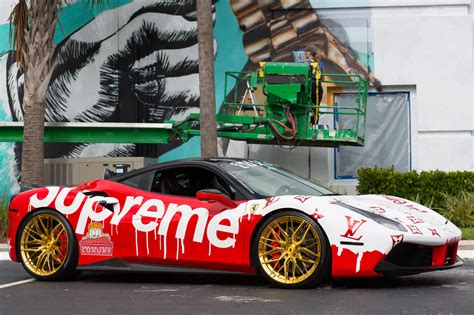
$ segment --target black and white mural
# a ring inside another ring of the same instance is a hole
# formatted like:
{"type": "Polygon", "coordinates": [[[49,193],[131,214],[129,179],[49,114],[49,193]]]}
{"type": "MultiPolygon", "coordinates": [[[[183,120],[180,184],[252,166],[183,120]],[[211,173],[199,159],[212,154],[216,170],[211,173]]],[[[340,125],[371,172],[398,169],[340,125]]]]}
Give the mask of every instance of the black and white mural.
{"type": "MultiPolygon", "coordinates": [[[[198,56],[195,0],[110,0],[106,5],[91,12],[82,1],[73,1],[61,11],[60,19],[62,27],[57,29],[55,58],[56,66],[47,96],[46,121],[63,122],[144,122],[155,123],[170,119],[180,121],[192,113],[199,112],[198,56]]],[[[224,71],[256,70],[259,60],[291,60],[291,52],[311,44],[317,46],[329,70],[340,72],[355,72],[370,76],[369,61],[360,56],[370,56],[370,51],[359,52],[352,49],[350,34],[344,32],[344,25],[321,17],[316,9],[317,1],[303,0],[286,1],[236,0],[214,0],[215,34],[215,60],[217,108],[222,101],[224,71]]],[[[46,144],[45,153],[47,158],[66,157],[122,156],[141,156],[152,157],[165,156],[169,159],[199,154],[199,143],[194,139],[190,143],[161,145],[112,144],[46,144]]],[[[23,121],[23,74],[16,63],[8,42],[8,23],[0,20],[0,115],[2,121],[23,121]]],[[[21,152],[20,144],[15,145],[3,143],[0,148],[0,173],[11,183],[16,183],[18,164],[21,152]]],[[[12,4],[15,0],[4,0],[12,4]]]]}

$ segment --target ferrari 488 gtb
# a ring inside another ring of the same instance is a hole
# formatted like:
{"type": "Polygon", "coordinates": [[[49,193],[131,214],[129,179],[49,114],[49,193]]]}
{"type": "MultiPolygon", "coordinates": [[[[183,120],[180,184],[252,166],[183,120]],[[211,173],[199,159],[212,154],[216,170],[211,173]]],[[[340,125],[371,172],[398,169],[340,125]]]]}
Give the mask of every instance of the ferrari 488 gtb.
{"type": "Polygon", "coordinates": [[[378,195],[344,196],[336,194],[273,165],[258,161],[231,159],[192,159],[159,164],[107,179],[96,180],[73,187],[44,187],[26,190],[13,197],[10,203],[8,236],[10,255],[13,261],[21,262],[27,271],[39,280],[55,280],[69,278],[81,270],[123,269],[128,270],[172,266],[176,266],[261,274],[272,283],[285,288],[296,288],[314,286],[327,276],[338,277],[371,277],[404,275],[451,268],[461,265],[462,261],[457,258],[457,248],[462,232],[445,218],[424,206],[397,197],[378,195]]]}

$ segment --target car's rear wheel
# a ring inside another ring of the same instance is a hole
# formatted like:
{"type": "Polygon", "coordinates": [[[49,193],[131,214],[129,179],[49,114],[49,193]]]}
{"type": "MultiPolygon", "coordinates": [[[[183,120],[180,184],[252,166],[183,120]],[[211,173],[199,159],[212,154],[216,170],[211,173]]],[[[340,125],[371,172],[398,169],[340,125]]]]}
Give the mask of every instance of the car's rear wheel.
{"type": "Polygon", "coordinates": [[[74,277],[78,259],[78,249],[77,242],[72,228],[69,223],[60,213],[48,209],[44,209],[36,212],[26,219],[21,226],[18,240],[20,259],[23,266],[29,273],[39,280],[65,280],[74,277]]]}
{"type": "Polygon", "coordinates": [[[308,216],[302,213],[294,211],[283,211],[270,216],[260,227],[256,235],[254,247],[254,255],[258,270],[272,283],[283,288],[302,288],[311,287],[316,285],[327,277],[329,270],[329,263],[330,259],[329,255],[328,244],[325,235],[318,224],[308,216]]]}

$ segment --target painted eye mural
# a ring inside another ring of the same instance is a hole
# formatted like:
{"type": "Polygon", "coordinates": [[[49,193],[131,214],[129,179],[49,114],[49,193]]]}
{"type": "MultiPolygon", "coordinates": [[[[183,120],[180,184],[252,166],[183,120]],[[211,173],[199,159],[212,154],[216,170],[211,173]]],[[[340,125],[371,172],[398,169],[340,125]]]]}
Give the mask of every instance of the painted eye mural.
{"type": "MultiPolygon", "coordinates": [[[[72,1],[62,11],[60,17],[62,28],[57,29],[55,57],[56,66],[47,95],[46,121],[63,122],[143,122],[156,123],[171,119],[179,121],[199,111],[199,95],[197,29],[195,1],[141,0],[113,0],[101,8],[90,12],[81,1],[72,1]]],[[[224,71],[255,70],[261,60],[293,61],[293,51],[303,49],[310,44],[316,46],[328,72],[357,73],[369,77],[373,85],[378,83],[369,70],[373,60],[370,44],[369,11],[360,17],[349,19],[324,8],[324,1],[319,9],[317,1],[301,0],[256,1],[220,0],[214,3],[215,62],[217,105],[222,102],[224,71]]],[[[198,139],[192,139],[189,143],[161,145],[109,144],[59,144],[47,143],[45,149],[46,158],[110,156],[134,156],[159,157],[167,160],[200,154],[198,139]]],[[[7,36],[1,36],[0,44],[0,121],[23,121],[23,73],[15,61],[7,36]]],[[[18,163],[21,159],[21,145],[1,144],[2,177],[15,184],[18,177],[18,163]]],[[[4,19],[0,27],[0,34],[8,34],[8,25],[4,19]]]]}

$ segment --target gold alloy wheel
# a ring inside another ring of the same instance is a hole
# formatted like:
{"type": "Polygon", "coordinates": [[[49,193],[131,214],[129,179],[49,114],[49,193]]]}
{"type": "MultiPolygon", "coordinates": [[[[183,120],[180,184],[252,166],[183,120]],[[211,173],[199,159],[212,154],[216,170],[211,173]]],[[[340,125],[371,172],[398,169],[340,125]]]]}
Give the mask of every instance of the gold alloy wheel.
{"type": "Polygon", "coordinates": [[[259,261],[264,271],[274,280],[283,284],[298,284],[310,277],[314,273],[321,261],[321,240],[319,235],[312,224],[302,217],[295,215],[285,215],[277,218],[269,223],[262,232],[259,239],[258,250],[259,261]]]}
{"type": "Polygon", "coordinates": [[[59,270],[65,263],[68,253],[68,237],[65,225],[55,216],[50,214],[39,214],[31,218],[26,224],[21,232],[20,243],[20,250],[22,259],[26,268],[35,275],[42,276],[48,276],[53,274],[59,270]]]}

